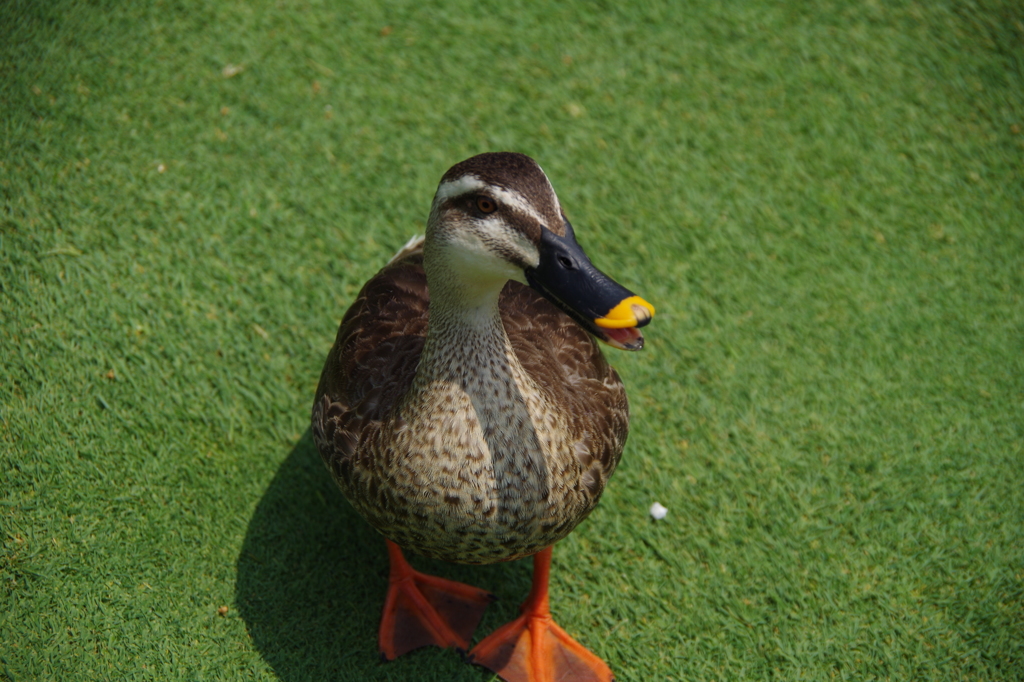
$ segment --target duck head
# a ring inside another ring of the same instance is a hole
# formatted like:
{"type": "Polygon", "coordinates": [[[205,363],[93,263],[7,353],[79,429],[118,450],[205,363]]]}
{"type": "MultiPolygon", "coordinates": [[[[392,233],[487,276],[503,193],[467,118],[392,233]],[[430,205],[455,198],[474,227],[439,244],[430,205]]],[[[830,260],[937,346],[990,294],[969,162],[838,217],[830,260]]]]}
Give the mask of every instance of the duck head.
{"type": "Polygon", "coordinates": [[[455,290],[464,303],[471,306],[474,299],[493,300],[509,278],[528,284],[600,340],[618,349],[641,350],[644,339],[639,329],[649,323],[654,314],[653,306],[597,269],[580,246],[545,173],[535,161],[524,154],[501,152],[477,155],[454,166],[444,174],[433,201],[425,244],[425,266],[433,297],[435,289],[455,290]]]}

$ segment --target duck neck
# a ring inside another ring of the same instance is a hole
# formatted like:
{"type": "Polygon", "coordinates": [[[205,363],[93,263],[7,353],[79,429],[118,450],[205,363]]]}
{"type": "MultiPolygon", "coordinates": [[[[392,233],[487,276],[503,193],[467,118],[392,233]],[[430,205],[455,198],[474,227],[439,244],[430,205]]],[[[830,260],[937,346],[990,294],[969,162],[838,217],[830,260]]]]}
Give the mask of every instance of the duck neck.
{"type": "Polygon", "coordinates": [[[469,392],[479,381],[508,383],[520,378],[523,372],[503,326],[499,310],[500,295],[510,273],[481,268],[474,260],[459,257],[458,253],[439,247],[429,239],[425,247],[424,262],[430,296],[428,331],[417,374],[417,381],[421,386],[438,381],[456,383],[469,392]]]}
{"type": "Polygon", "coordinates": [[[428,331],[417,374],[419,379],[457,381],[467,388],[467,378],[471,372],[487,368],[493,381],[511,377],[519,364],[502,323],[498,306],[501,287],[482,289],[459,286],[458,282],[445,281],[440,283],[430,282],[430,305],[428,331]]]}

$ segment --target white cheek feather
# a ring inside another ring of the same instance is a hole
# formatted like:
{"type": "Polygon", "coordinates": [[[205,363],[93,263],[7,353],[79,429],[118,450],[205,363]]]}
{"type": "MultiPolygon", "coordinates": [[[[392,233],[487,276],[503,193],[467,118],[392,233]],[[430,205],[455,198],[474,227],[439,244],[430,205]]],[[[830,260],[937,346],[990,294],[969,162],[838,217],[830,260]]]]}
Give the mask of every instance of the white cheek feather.
{"type": "Polygon", "coordinates": [[[528,266],[535,266],[539,261],[539,252],[533,244],[516,230],[509,228],[503,219],[497,216],[475,220],[473,230],[460,230],[452,234],[448,240],[451,266],[461,272],[468,278],[480,281],[513,279],[524,282],[524,274],[522,269],[499,255],[490,244],[499,243],[512,248],[528,266]]]}
{"type": "MultiPolygon", "coordinates": [[[[450,248],[446,250],[451,253],[451,265],[467,275],[472,273],[475,278],[487,279],[503,277],[516,268],[493,252],[485,243],[480,232],[476,230],[459,230],[450,235],[447,241],[450,248]]],[[[481,231],[486,233],[492,231],[486,229],[481,231]]]]}

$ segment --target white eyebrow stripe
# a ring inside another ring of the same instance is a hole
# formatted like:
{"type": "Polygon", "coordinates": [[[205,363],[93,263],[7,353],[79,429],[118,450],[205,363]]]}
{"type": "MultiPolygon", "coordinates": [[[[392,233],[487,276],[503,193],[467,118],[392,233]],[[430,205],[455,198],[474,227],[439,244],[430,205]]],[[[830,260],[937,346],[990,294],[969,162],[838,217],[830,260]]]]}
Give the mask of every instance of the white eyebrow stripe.
{"type": "Polygon", "coordinates": [[[480,191],[488,185],[474,175],[465,175],[457,179],[444,182],[440,184],[435,195],[435,202],[440,203],[450,198],[468,193],[471,191],[480,191]]]}
{"type": "Polygon", "coordinates": [[[489,185],[470,173],[455,180],[447,181],[440,185],[435,196],[435,203],[439,204],[448,199],[472,192],[481,192],[485,191],[500,202],[518,211],[527,215],[542,225],[546,225],[546,221],[536,210],[520,193],[494,185],[489,185]]]}

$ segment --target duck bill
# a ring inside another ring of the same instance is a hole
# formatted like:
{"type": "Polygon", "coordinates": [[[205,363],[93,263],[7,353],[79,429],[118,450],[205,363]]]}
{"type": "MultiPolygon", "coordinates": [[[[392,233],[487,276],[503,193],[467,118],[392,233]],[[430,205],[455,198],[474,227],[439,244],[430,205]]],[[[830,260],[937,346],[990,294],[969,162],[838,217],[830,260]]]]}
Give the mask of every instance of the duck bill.
{"type": "Polygon", "coordinates": [[[540,261],[536,267],[527,269],[525,273],[528,284],[565,312],[590,333],[609,345],[622,350],[641,350],[645,341],[639,329],[649,323],[654,314],[653,306],[603,273],[594,266],[575,239],[571,225],[566,221],[566,235],[561,237],[543,228],[539,247],[540,261]]]}

